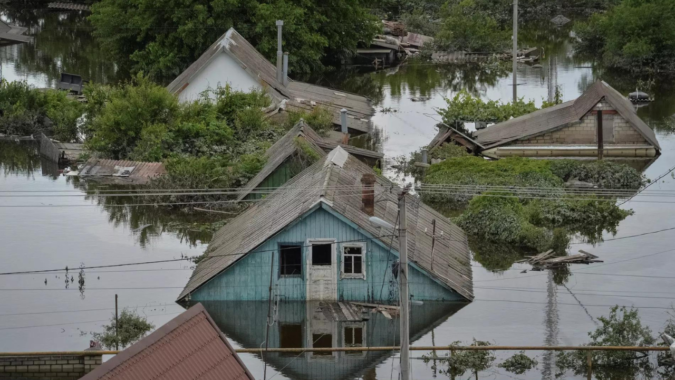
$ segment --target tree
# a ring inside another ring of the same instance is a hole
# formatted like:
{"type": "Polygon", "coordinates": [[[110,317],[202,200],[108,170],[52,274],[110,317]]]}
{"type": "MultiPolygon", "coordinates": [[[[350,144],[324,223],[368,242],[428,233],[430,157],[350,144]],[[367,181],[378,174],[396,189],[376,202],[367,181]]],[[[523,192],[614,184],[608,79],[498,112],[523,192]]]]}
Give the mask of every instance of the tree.
{"type": "Polygon", "coordinates": [[[369,13],[366,0],[323,1],[319,0],[262,0],[258,1],[226,0],[104,0],[93,5],[90,19],[95,28],[94,34],[101,42],[104,48],[119,61],[137,72],[142,71],[154,78],[170,78],[176,76],[198,57],[229,28],[233,27],[253,44],[263,55],[272,60],[276,60],[277,38],[275,20],[284,20],[284,50],[290,52],[289,63],[291,70],[296,73],[306,72],[323,67],[323,62],[331,58],[336,60],[344,55],[346,51],[354,51],[359,41],[369,41],[380,28],[375,17],[369,13]]]}
{"type": "Polygon", "coordinates": [[[483,7],[475,0],[451,0],[441,9],[442,25],[437,35],[439,47],[454,50],[464,50],[472,52],[496,52],[505,49],[509,41],[510,31],[506,29],[483,7]]]}
{"type": "Polygon", "coordinates": [[[123,348],[134,343],[142,338],[155,327],[152,323],[149,323],[145,317],[141,317],[131,310],[123,309],[116,323],[114,314],[111,318],[110,324],[103,326],[104,332],[92,332],[91,334],[94,339],[101,343],[102,346],[108,349],[114,349],[118,347],[123,348]]]}
{"type": "Polygon", "coordinates": [[[579,52],[598,57],[606,66],[616,68],[635,71],[648,69],[653,70],[675,70],[675,3],[671,0],[623,0],[622,2],[605,13],[594,14],[587,22],[580,22],[575,25],[575,31],[579,39],[576,47],[579,52]]]}

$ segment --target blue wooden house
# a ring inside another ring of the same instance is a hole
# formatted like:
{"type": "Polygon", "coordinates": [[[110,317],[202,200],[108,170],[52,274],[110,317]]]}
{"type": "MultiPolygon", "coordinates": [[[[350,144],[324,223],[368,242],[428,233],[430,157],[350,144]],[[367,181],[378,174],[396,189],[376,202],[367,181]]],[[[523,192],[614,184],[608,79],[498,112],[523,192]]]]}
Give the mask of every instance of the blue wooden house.
{"type": "MultiPolygon", "coordinates": [[[[399,189],[384,177],[375,175],[373,169],[338,147],[231,221],[216,233],[207,250],[207,256],[197,266],[178,300],[185,301],[269,300],[271,284],[273,296],[285,300],[356,301],[382,303],[398,302],[397,269],[399,243],[394,230],[373,225],[369,218],[375,216],[393,225],[397,224],[399,189]]],[[[422,203],[414,195],[408,195],[407,208],[408,253],[411,266],[409,277],[410,296],[414,300],[466,301],[473,299],[472,276],[469,249],[465,233],[444,216],[422,203]]]]}

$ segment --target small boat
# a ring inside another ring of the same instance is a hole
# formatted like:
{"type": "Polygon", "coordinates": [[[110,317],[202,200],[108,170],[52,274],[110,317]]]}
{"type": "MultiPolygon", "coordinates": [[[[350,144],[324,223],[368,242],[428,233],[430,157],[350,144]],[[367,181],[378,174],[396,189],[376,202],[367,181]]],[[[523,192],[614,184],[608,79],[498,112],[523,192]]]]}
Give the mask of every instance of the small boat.
{"type": "Polygon", "coordinates": [[[635,90],[637,91],[629,93],[628,98],[631,102],[636,103],[650,102],[654,100],[647,93],[635,90]]]}

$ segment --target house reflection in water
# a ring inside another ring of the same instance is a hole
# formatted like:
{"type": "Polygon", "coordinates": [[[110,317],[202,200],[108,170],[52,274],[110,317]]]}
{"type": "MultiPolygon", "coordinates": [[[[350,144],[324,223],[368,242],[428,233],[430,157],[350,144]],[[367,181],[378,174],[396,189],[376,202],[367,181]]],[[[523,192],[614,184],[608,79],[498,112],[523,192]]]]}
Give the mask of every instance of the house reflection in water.
{"type": "MultiPolygon", "coordinates": [[[[337,304],[330,304],[314,302],[279,302],[275,310],[275,321],[269,331],[269,348],[320,348],[341,347],[394,346],[399,344],[399,318],[388,319],[381,313],[367,313],[357,316],[360,320],[344,318],[337,304]]],[[[295,380],[324,379],[337,380],[358,378],[374,378],[374,367],[393,355],[393,351],[361,352],[286,353],[270,353],[265,356],[266,363],[286,377],[295,380]]],[[[202,303],[225,335],[230,339],[245,348],[254,348],[261,347],[265,340],[268,305],[267,301],[213,301],[202,303]]],[[[439,325],[463,307],[466,303],[426,302],[411,309],[410,332],[412,343],[439,325]]]]}

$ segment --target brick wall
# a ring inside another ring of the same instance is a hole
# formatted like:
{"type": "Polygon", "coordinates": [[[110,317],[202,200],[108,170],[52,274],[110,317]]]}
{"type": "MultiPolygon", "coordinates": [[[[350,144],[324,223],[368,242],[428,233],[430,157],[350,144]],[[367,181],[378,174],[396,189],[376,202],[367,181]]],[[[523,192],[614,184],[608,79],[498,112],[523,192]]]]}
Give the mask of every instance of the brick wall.
{"type": "MultiPolygon", "coordinates": [[[[530,138],[526,140],[516,141],[512,145],[546,145],[569,144],[597,144],[596,116],[590,112],[580,120],[558,130],[530,138]]],[[[605,141],[605,145],[612,144],[648,144],[642,136],[630,123],[617,113],[610,115],[613,117],[614,141],[605,141]]],[[[612,109],[605,103],[601,102],[593,109],[606,111],[612,109]]]]}
{"type": "Polygon", "coordinates": [[[32,380],[36,379],[49,380],[75,380],[80,378],[101,364],[102,360],[102,355],[85,356],[79,355],[44,355],[40,356],[32,356],[0,357],[0,378],[9,378],[15,380],[32,380]]]}

